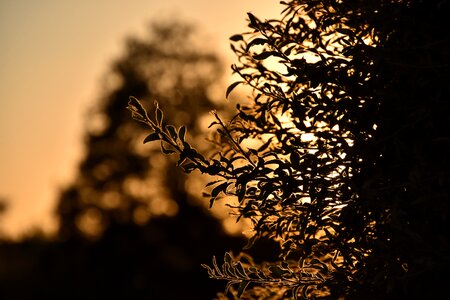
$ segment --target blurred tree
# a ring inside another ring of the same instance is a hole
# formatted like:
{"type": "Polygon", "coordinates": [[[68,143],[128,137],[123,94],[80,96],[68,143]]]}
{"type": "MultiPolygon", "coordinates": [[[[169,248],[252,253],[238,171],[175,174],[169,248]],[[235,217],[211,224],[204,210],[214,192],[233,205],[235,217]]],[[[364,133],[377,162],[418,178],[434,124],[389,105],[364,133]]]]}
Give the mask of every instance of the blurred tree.
{"type": "Polygon", "coordinates": [[[250,219],[254,227],[254,240],[266,237],[280,244],[279,261],[256,265],[251,257],[226,254],[222,265],[206,266],[211,277],[229,281],[233,297],[274,299],[297,298],[334,299],[434,299],[447,293],[450,245],[449,239],[450,163],[450,101],[450,27],[446,24],[449,1],[392,0],[350,1],[321,0],[315,1],[282,1],[284,9],[280,19],[262,21],[249,13],[249,32],[231,37],[239,62],[232,68],[242,79],[228,88],[227,95],[240,83],[254,88],[250,99],[237,106],[238,113],[227,123],[217,115],[213,125],[217,126],[223,149],[216,156],[206,158],[185,141],[184,134],[173,132],[160,122],[162,112],[158,107],[150,118],[137,98],[130,98],[129,107],[135,119],[148,125],[152,131],[145,141],[159,140],[164,147],[179,154],[179,164],[188,172],[195,170],[214,176],[209,184],[211,205],[224,196],[237,198],[239,203],[235,208],[240,217],[250,219]]]}
{"type": "MultiPolygon", "coordinates": [[[[0,241],[0,299],[25,299],[48,298],[81,299],[91,298],[112,299],[135,299],[144,297],[150,299],[211,299],[223,284],[211,283],[200,264],[209,261],[211,254],[239,248],[243,242],[240,237],[232,238],[224,231],[221,222],[196,201],[197,193],[190,190],[196,181],[186,181],[185,174],[168,164],[158,148],[150,149],[139,145],[144,133],[143,128],[130,119],[125,109],[129,94],[148,99],[158,99],[166,111],[166,118],[171,124],[188,124],[193,143],[197,143],[197,136],[201,133],[200,126],[213,106],[214,91],[221,82],[222,64],[216,55],[207,49],[193,26],[182,22],[172,21],[165,23],[155,23],[149,26],[148,36],[128,39],[123,57],[115,61],[105,80],[106,89],[99,102],[87,116],[86,153],[80,165],[76,180],[62,192],[57,208],[59,230],[56,238],[51,240],[38,236],[32,236],[20,242],[0,241]]],[[[206,143],[198,143],[206,150],[206,143]]]]}
{"type": "Polygon", "coordinates": [[[0,238],[4,237],[3,236],[3,231],[1,227],[3,218],[3,216],[8,207],[8,203],[6,197],[4,198],[0,196],[0,238]]]}
{"type": "Polygon", "coordinates": [[[128,40],[125,55],[114,63],[111,72],[106,78],[107,90],[100,102],[89,115],[87,120],[86,155],[82,161],[75,182],[62,193],[57,210],[60,225],[59,230],[60,238],[69,239],[75,236],[94,238],[100,237],[105,230],[114,223],[123,224],[144,224],[153,217],[161,215],[172,216],[191,204],[183,173],[168,166],[158,149],[146,149],[135,143],[143,134],[142,129],[129,119],[123,108],[129,95],[136,95],[145,99],[158,99],[166,111],[166,119],[171,123],[187,125],[194,139],[201,132],[199,124],[212,108],[212,97],[215,86],[219,85],[222,74],[222,65],[217,56],[204,47],[191,25],[175,22],[151,24],[148,37],[143,39],[133,38],[128,40]]]}

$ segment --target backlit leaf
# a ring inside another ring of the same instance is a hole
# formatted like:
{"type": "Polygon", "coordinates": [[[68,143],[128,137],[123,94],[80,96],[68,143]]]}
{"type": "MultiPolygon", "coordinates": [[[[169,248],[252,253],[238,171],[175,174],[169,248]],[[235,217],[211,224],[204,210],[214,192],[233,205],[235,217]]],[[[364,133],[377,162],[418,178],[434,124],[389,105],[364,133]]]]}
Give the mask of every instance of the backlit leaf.
{"type": "Polygon", "coordinates": [[[169,133],[173,140],[174,138],[174,141],[177,137],[177,135],[175,127],[171,125],[167,125],[166,128],[167,129],[169,133]]]}
{"type": "Polygon", "coordinates": [[[160,138],[159,134],[155,132],[152,133],[145,138],[143,142],[144,144],[155,140],[159,140],[160,138]]]}
{"type": "Polygon", "coordinates": [[[181,128],[179,130],[178,135],[180,140],[183,141],[184,141],[186,132],[186,128],[185,126],[181,126],[181,128]]]}
{"type": "MultiPolygon", "coordinates": [[[[235,82],[228,87],[226,91],[226,98],[228,98],[229,94],[232,92],[235,87],[244,82],[240,81],[236,81],[238,82],[235,82]]],[[[210,127],[212,125],[211,123],[210,127]]]]}
{"type": "Polygon", "coordinates": [[[248,286],[250,283],[251,282],[247,280],[243,280],[240,284],[238,288],[237,295],[239,297],[241,297],[245,290],[248,286]]]}
{"type": "Polygon", "coordinates": [[[230,40],[237,42],[238,41],[239,41],[243,40],[243,36],[241,34],[237,34],[232,36],[231,35],[230,40]]]}
{"type": "Polygon", "coordinates": [[[259,54],[253,56],[253,58],[259,60],[263,60],[271,56],[283,57],[279,52],[275,51],[266,51],[268,52],[263,52],[259,54]]]}

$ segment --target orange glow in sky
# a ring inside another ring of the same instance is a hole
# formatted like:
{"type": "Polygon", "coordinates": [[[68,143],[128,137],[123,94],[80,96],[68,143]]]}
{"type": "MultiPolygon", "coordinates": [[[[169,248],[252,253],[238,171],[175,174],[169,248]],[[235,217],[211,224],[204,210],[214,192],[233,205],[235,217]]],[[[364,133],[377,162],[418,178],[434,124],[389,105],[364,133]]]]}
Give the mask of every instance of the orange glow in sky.
{"type": "Polygon", "coordinates": [[[229,48],[228,36],[246,31],[246,12],[250,11],[262,19],[276,17],[283,8],[275,0],[235,0],[221,1],[199,0],[95,0],[69,0],[65,1],[51,0],[31,1],[1,0],[0,5],[0,159],[0,200],[6,200],[8,207],[7,212],[0,216],[0,234],[16,236],[35,228],[50,230],[55,226],[52,216],[59,189],[69,182],[76,173],[77,161],[82,158],[83,115],[97,98],[102,75],[106,72],[111,61],[120,55],[124,38],[144,31],[148,22],[175,16],[198,24],[209,39],[215,49],[231,64],[233,57],[229,48]]]}

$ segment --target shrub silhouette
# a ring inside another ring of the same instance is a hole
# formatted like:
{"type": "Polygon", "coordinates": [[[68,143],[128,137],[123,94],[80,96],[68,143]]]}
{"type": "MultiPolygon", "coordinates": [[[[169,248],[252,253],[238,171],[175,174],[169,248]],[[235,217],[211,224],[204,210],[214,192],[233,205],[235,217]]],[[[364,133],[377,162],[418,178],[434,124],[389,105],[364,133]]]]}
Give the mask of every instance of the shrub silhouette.
{"type": "Polygon", "coordinates": [[[251,86],[252,92],[248,99],[238,104],[235,116],[226,122],[216,113],[212,124],[218,135],[215,142],[223,148],[213,156],[205,156],[186,140],[186,127],[171,127],[163,123],[163,111],[157,106],[149,116],[137,98],[131,97],[128,108],[136,120],[146,124],[151,131],[143,142],[159,141],[164,154],[177,154],[178,163],[187,173],[198,171],[211,176],[209,197],[211,205],[226,198],[236,198],[239,204],[233,207],[239,217],[251,220],[255,232],[248,245],[263,237],[280,244],[279,260],[256,264],[250,256],[226,254],[220,264],[214,257],[212,266],[204,265],[211,277],[228,281],[228,295],[249,299],[261,298],[368,299],[398,299],[433,298],[445,293],[449,282],[449,158],[449,53],[450,39],[445,14],[449,7],[448,1],[292,1],[282,1],[284,8],[279,19],[263,21],[248,13],[249,32],[232,36],[232,47],[240,61],[231,68],[241,79],[228,87],[227,96],[239,85],[251,86]]]}

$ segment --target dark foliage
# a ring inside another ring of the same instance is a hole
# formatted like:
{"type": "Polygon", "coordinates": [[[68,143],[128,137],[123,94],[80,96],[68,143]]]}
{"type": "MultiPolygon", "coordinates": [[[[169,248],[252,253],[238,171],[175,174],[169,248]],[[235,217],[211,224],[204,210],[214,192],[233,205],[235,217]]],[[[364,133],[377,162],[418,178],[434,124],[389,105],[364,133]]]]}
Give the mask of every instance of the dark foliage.
{"type": "Polygon", "coordinates": [[[214,156],[206,158],[185,141],[185,129],[172,130],[160,122],[163,115],[159,107],[150,117],[136,98],[130,98],[129,108],[135,119],[148,125],[153,130],[144,142],[159,140],[165,154],[177,153],[180,165],[189,173],[195,170],[213,176],[209,185],[211,206],[223,196],[234,197],[240,202],[235,208],[239,217],[252,220],[255,234],[250,243],[261,238],[277,241],[280,245],[279,262],[256,264],[250,257],[225,255],[223,264],[214,259],[212,267],[204,265],[211,277],[227,280],[233,296],[248,299],[262,298],[373,299],[394,299],[433,298],[446,293],[450,260],[449,228],[450,164],[448,157],[450,142],[450,105],[449,100],[450,38],[446,17],[449,1],[401,1],[384,0],[362,1],[292,1],[282,2],[284,9],[280,19],[262,21],[249,13],[249,33],[230,37],[239,61],[232,69],[242,78],[226,90],[227,95],[241,84],[253,87],[252,96],[238,105],[236,115],[227,123],[217,115],[212,125],[216,127],[222,149],[214,156]]]}

